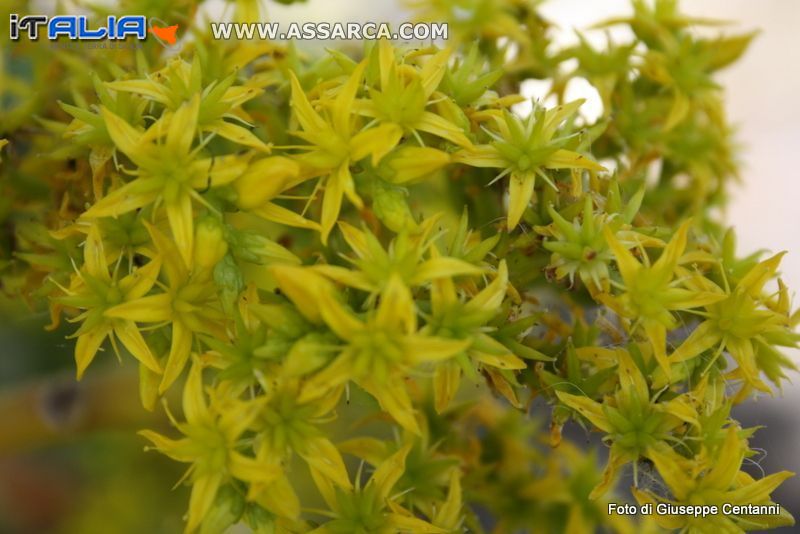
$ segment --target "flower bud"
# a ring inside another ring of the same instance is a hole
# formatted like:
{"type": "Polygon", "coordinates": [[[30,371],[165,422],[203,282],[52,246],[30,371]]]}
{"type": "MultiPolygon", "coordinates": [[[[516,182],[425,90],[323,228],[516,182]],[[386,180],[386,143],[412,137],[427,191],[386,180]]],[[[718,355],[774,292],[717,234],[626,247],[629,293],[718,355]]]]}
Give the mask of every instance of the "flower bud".
{"type": "Polygon", "coordinates": [[[408,146],[396,150],[393,154],[382,161],[379,168],[380,175],[390,182],[397,184],[403,184],[423,178],[437,171],[450,163],[451,159],[450,155],[443,151],[427,147],[418,147],[408,146]]]}
{"type": "Polygon", "coordinates": [[[261,159],[251,164],[246,172],[232,184],[238,196],[237,205],[242,209],[251,209],[262,205],[277,195],[286,188],[288,182],[297,177],[299,173],[299,166],[295,161],[279,156],[261,159]]]}
{"type": "Polygon", "coordinates": [[[207,216],[200,219],[196,225],[196,234],[195,239],[196,245],[194,249],[194,264],[197,269],[209,271],[224,257],[228,249],[227,241],[225,240],[224,229],[221,222],[215,217],[207,216]]]}

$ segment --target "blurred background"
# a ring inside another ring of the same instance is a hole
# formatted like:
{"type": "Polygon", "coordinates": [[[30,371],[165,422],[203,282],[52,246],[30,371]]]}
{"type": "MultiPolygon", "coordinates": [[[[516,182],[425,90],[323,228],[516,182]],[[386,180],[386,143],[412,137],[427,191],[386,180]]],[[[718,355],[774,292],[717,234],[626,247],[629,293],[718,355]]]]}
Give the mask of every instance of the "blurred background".
{"type": "MultiPolygon", "coordinates": [[[[5,421],[0,428],[15,428],[13,435],[0,431],[0,534],[36,532],[91,533],[180,532],[188,494],[183,486],[170,490],[183,473],[180,466],[155,453],[143,453],[143,440],[134,434],[141,427],[165,423],[139,409],[134,366],[95,368],[79,386],[73,382],[72,341],[64,339],[70,328],[44,333],[45,316],[0,326],[0,415],[5,421]],[[112,379],[92,380],[103,372],[111,372],[112,379]]],[[[760,249],[789,252],[782,262],[782,274],[789,288],[800,288],[800,178],[796,158],[800,153],[800,48],[796,45],[800,25],[800,2],[789,0],[684,0],[682,9],[691,15],[731,21],[730,32],[762,30],[743,59],[719,75],[731,120],[738,126],[743,182],[734,188],[725,219],[737,229],[740,255],[760,249]]],[[[753,458],[749,469],[769,473],[785,469],[800,471],[800,388],[797,375],[779,399],[761,398],[738,409],[737,417],[747,426],[763,426],[750,445],[770,452],[753,458]]],[[[269,3],[269,19],[280,22],[301,21],[382,21],[399,23],[412,17],[396,0],[310,0],[290,7],[269,3]]],[[[556,41],[567,45],[575,39],[572,28],[584,28],[604,18],[631,13],[628,0],[551,0],[542,4],[540,13],[560,27],[556,41]]],[[[792,478],[773,494],[775,499],[800,518],[800,477],[792,478]]],[[[523,87],[528,97],[544,96],[548,88],[532,82],[523,87]]],[[[225,12],[225,0],[212,1],[211,14],[225,12]]],[[[578,86],[573,97],[594,95],[582,95],[578,86]]],[[[793,353],[792,358],[800,364],[800,355],[793,353]]],[[[1,46],[9,45],[5,34],[1,46]]]]}

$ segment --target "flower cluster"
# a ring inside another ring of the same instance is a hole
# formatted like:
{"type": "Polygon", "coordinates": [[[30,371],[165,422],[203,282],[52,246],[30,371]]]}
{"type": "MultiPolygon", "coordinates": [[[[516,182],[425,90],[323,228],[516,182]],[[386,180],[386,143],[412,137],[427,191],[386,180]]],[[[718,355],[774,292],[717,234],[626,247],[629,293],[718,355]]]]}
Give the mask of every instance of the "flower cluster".
{"type": "MultiPolygon", "coordinates": [[[[624,533],[657,528],[604,514],[621,470],[632,469],[638,502],[768,504],[771,492],[791,474],[784,471],[756,480],[740,468],[754,430],[741,428],[729,411],[756,392],[772,393],[795,365],[779,350],[799,343],[787,289],[776,275],[781,256],[737,258],[734,239],[711,214],[736,170],[715,72],[741,56],[752,36],[700,38],[687,29],[704,21],[682,16],[673,0],[634,1],[634,16],[605,22],[630,26],[636,41],[598,49],[583,35],[574,47],[557,50],[549,41],[554,30],[528,1],[438,1],[419,4],[420,17],[449,21],[458,35],[444,47],[409,48],[375,41],[353,56],[330,50],[311,62],[290,43],[213,41],[199,29],[173,58],[154,47],[118,53],[118,62],[61,52],[52,67],[76,82],[63,94],[18,92],[18,68],[4,71],[0,102],[14,102],[1,127],[3,186],[13,201],[1,213],[18,238],[4,243],[3,281],[6,291],[48,298],[54,325],[64,316],[72,325],[78,378],[110,351],[139,367],[141,403],[150,411],[182,391],[182,416],[169,415],[175,429],[141,432],[153,448],[189,467],[184,481],[192,486],[185,529],[213,534],[241,521],[258,532],[378,533],[483,531],[509,532],[539,524],[542,531],[589,532],[601,527],[624,533]],[[599,433],[610,451],[605,471],[598,472],[594,457],[560,435],[568,419],[599,433]],[[581,114],[583,100],[564,100],[567,82],[584,77],[598,92],[604,111],[595,121],[581,114]],[[527,78],[551,79],[553,106],[536,101],[527,115],[520,112],[520,83],[527,78]],[[549,433],[525,414],[552,411],[549,433]],[[638,472],[645,469],[662,484],[648,484],[638,472]],[[40,126],[25,126],[35,112],[40,126]]],[[[790,514],[758,517],[715,517],[701,528],[733,532],[793,524],[790,514]]],[[[666,529],[700,528],[694,518],[663,516],[657,522],[666,529]]],[[[166,7],[165,20],[200,7],[189,0],[166,7]]],[[[248,1],[237,0],[237,19],[259,17],[248,1]]]]}

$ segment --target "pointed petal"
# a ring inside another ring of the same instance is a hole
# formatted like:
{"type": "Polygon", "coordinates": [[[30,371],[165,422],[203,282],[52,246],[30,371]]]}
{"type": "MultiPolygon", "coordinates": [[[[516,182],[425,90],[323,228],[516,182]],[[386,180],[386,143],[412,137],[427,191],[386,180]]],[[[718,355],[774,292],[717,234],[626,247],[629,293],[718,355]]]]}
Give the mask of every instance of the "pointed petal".
{"type": "Polygon", "coordinates": [[[397,145],[402,136],[402,130],[398,125],[390,123],[384,123],[375,127],[362,131],[357,134],[350,140],[349,144],[351,148],[350,156],[353,161],[359,161],[369,155],[371,156],[371,161],[372,165],[377,165],[383,158],[387,154],[397,145]]]}
{"type": "Polygon", "coordinates": [[[543,165],[545,168],[554,169],[587,169],[599,172],[606,171],[605,167],[583,155],[569,150],[559,149],[549,156],[543,165]]]}
{"type": "Polygon", "coordinates": [[[688,232],[691,225],[691,220],[686,220],[678,229],[662,252],[659,258],[652,266],[651,271],[664,285],[671,279],[676,266],[686,247],[688,236],[688,232]]]}
{"type": "Polygon", "coordinates": [[[389,496],[394,486],[404,473],[406,459],[412,447],[412,444],[407,444],[398,451],[382,462],[376,469],[371,478],[369,483],[374,485],[377,491],[379,502],[385,501],[389,496]]]}
{"type": "Polygon", "coordinates": [[[209,124],[202,127],[202,131],[214,133],[226,139],[233,141],[237,144],[254,148],[263,152],[271,152],[271,147],[260,139],[249,130],[237,124],[221,119],[219,119],[209,124]]]}
{"type": "Polygon", "coordinates": [[[349,135],[353,113],[352,109],[366,64],[363,60],[355,68],[341,88],[334,101],[332,113],[332,121],[334,129],[339,133],[343,135],[349,135]]]}
{"type": "Polygon", "coordinates": [[[129,301],[112,307],[105,311],[105,316],[115,318],[139,322],[163,322],[171,320],[173,316],[172,306],[173,298],[169,293],[161,293],[154,295],[146,296],[138,299],[129,301]]]}
{"type": "Polygon", "coordinates": [[[120,280],[119,287],[126,300],[134,300],[140,298],[150,291],[155,283],[160,272],[161,264],[160,258],[156,257],[143,266],[138,268],[120,280]]]}
{"type": "Polygon", "coordinates": [[[500,307],[505,297],[508,287],[508,268],[505,260],[501,260],[498,269],[497,275],[494,280],[475,296],[466,304],[465,309],[479,311],[495,311],[500,307]]]}
{"type": "Polygon", "coordinates": [[[110,283],[111,278],[108,271],[108,265],[106,259],[105,252],[98,224],[92,224],[84,244],[84,264],[86,269],[91,276],[110,283]]]}
{"type": "Polygon", "coordinates": [[[560,391],[555,391],[560,401],[569,407],[575,410],[587,419],[598,428],[608,433],[615,432],[603,410],[602,405],[584,396],[578,396],[560,391]]]}
{"type": "Polygon", "coordinates": [[[193,480],[188,513],[186,532],[192,532],[198,528],[208,512],[211,508],[223,478],[224,473],[214,472],[204,476],[198,477],[193,480]]]}
{"type": "Polygon", "coordinates": [[[350,490],[352,487],[345,465],[340,453],[330,440],[324,437],[314,437],[306,440],[303,449],[297,452],[309,465],[341,487],[350,490]]]}
{"type": "Polygon", "coordinates": [[[157,373],[162,373],[161,367],[148,346],[135,323],[129,320],[117,321],[113,332],[126,348],[134,357],[151,370],[157,373]]]}
{"type": "Polygon", "coordinates": [[[417,330],[416,312],[413,299],[409,290],[402,281],[398,274],[393,274],[381,294],[381,299],[374,322],[376,326],[382,329],[393,330],[399,326],[402,331],[409,334],[417,330]]]}
{"type": "Polygon", "coordinates": [[[289,71],[292,90],[291,106],[298,120],[303,129],[308,132],[323,132],[330,129],[326,123],[313,108],[309,102],[303,89],[293,71],[289,71]]]}
{"type": "Polygon", "coordinates": [[[108,194],[100,199],[81,215],[81,218],[88,219],[122,215],[153,203],[161,193],[162,186],[157,180],[148,178],[137,178],[108,194]]]}
{"type": "Polygon", "coordinates": [[[321,232],[321,239],[323,244],[327,244],[328,237],[340,213],[346,179],[345,172],[349,173],[349,169],[345,169],[346,165],[342,165],[327,178],[322,206],[321,221],[320,220],[321,232]]]}
{"type": "Polygon", "coordinates": [[[535,175],[531,173],[512,173],[509,186],[509,201],[507,225],[509,230],[513,230],[519,223],[525,210],[529,204],[533,196],[535,184],[535,175]]]}
{"type": "Polygon", "coordinates": [[[251,211],[254,214],[264,219],[281,224],[292,227],[314,230],[321,230],[320,225],[313,221],[306,219],[297,213],[271,202],[268,202],[260,207],[251,211]]]}
{"type": "Polygon", "coordinates": [[[163,376],[159,388],[159,393],[162,394],[171,386],[180,375],[190,355],[193,336],[191,330],[180,321],[174,321],[172,327],[172,338],[170,350],[163,376]]]}
{"type": "Polygon", "coordinates": [[[416,435],[420,435],[420,428],[415,416],[415,411],[407,390],[405,385],[402,380],[395,379],[391,379],[386,382],[379,384],[367,380],[359,382],[378,402],[382,409],[386,412],[401,426],[410,432],[416,435]]]}
{"type": "Polygon", "coordinates": [[[407,356],[410,363],[417,364],[428,362],[435,362],[445,360],[467,349],[473,341],[468,339],[464,340],[449,339],[445,338],[419,335],[416,334],[403,337],[403,342],[404,351],[407,356]]]}
{"type": "Polygon", "coordinates": [[[186,266],[191,267],[192,263],[194,244],[194,226],[192,204],[191,197],[187,194],[182,194],[173,202],[166,202],[165,206],[174,240],[186,266]]]}
{"type": "Polygon", "coordinates": [[[77,369],[77,380],[81,379],[86,369],[93,360],[97,352],[111,329],[110,326],[101,325],[78,337],[75,347],[75,358],[77,369]]]}
{"type": "Polygon", "coordinates": [[[172,152],[178,155],[189,153],[196,129],[199,111],[200,101],[200,97],[197,93],[187,102],[183,103],[173,115],[170,120],[166,136],[166,146],[170,148],[172,152]]]}
{"type": "Polygon", "coordinates": [[[411,281],[412,285],[419,285],[432,280],[442,278],[450,278],[458,276],[471,275],[479,275],[483,273],[482,269],[460,259],[449,257],[435,257],[421,263],[418,267],[411,281]]]}
{"type": "Polygon", "coordinates": [[[446,119],[429,111],[425,111],[419,120],[411,126],[415,129],[430,133],[442,138],[462,147],[469,148],[473,146],[471,141],[467,138],[462,129],[446,119]]]}
{"type": "Polygon", "coordinates": [[[604,226],[603,232],[606,242],[613,253],[615,257],[618,269],[626,285],[630,286],[634,284],[636,274],[642,266],[634,257],[626,247],[621,244],[608,226],[604,226]]]}

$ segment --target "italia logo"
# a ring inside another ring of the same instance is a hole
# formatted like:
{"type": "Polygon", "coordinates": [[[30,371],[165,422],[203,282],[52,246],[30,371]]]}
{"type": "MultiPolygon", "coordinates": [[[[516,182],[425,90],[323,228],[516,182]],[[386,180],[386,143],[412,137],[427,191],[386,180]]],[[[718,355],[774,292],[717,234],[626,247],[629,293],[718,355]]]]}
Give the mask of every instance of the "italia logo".
{"type": "Polygon", "coordinates": [[[31,40],[39,40],[40,34],[51,40],[55,40],[61,37],[79,41],[116,40],[123,40],[130,37],[140,40],[146,40],[149,33],[153,34],[158,41],[165,46],[174,45],[177,41],[176,33],[179,25],[168,25],[162,21],[156,20],[150,21],[149,27],[147,17],[139,15],[129,15],[118,17],[112,15],[107,17],[105,25],[91,26],[86,16],[82,15],[61,15],[50,17],[43,15],[35,15],[21,16],[17,14],[9,14],[9,36],[11,40],[18,41],[24,33],[31,40]]]}

